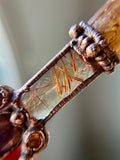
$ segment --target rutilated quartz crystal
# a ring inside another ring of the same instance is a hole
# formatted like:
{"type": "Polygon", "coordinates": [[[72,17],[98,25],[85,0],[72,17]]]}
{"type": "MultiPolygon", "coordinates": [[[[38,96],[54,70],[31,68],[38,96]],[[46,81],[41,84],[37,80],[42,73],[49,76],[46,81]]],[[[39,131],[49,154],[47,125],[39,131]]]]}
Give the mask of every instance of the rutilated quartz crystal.
{"type": "Polygon", "coordinates": [[[120,62],[120,0],[110,0],[108,1],[107,2],[107,3],[103,5],[103,7],[98,10],[93,17],[91,17],[89,21],[87,22],[91,25],[98,31],[102,34],[104,38],[108,40],[109,45],[115,52],[116,50],[117,55],[119,59],[120,62]]]}
{"type": "Polygon", "coordinates": [[[51,67],[48,70],[44,75],[40,77],[41,78],[30,87],[29,91],[22,96],[22,103],[25,109],[29,112],[32,117],[32,114],[35,118],[40,119],[45,119],[55,107],[56,106],[66,97],[70,95],[75,89],[87,79],[91,77],[94,73],[92,69],[89,65],[84,63],[81,56],[78,54],[72,49],[70,49],[56,64],[51,67]]]}
{"type": "MultiPolygon", "coordinates": [[[[11,115],[11,111],[17,107],[17,111],[21,111],[21,107],[25,108],[28,112],[25,117],[28,118],[25,123],[27,127],[29,126],[25,132],[22,141],[23,148],[21,157],[24,156],[31,159],[31,155],[39,150],[41,146],[38,146],[38,148],[32,147],[32,143],[28,143],[30,139],[29,138],[27,142],[28,135],[32,136],[34,145],[36,142],[36,134],[38,137],[40,132],[44,134],[43,129],[43,121],[35,121],[42,119],[46,122],[54,115],[56,111],[60,108],[72,98],[92,81],[100,74],[105,70],[98,70],[98,64],[96,67],[92,67],[96,64],[90,63],[85,59],[83,51],[79,51],[79,47],[77,45],[79,41],[70,41],[73,43],[69,43],[69,46],[64,49],[49,63],[34,77],[23,86],[23,88],[17,91],[14,91],[13,98],[16,98],[15,92],[19,99],[15,99],[13,104],[13,99],[10,101],[8,101],[7,112],[1,112],[0,120],[1,124],[0,133],[1,140],[0,147],[0,157],[6,156],[10,151],[14,150],[17,145],[19,145],[21,138],[20,138],[24,131],[24,124],[21,128],[17,126],[16,127],[11,124],[9,120],[11,115]],[[35,119],[30,120],[28,114],[35,119]],[[39,125],[39,128],[37,127],[35,125],[39,125]],[[11,107],[11,103],[13,108],[8,108],[11,107]],[[77,47],[75,48],[75,43],[77,47]]],[[[113,53],[117,54],[120,63],[120,36],[119,38],[120,30],[120,0],[110,0],[87,22],[91,25],[98,31],[102,34],[104,38],[108,40],[109,48],[110,46],[112,51],[113,49],[113,53]]],[[[88,42],[88,37],[82,41],[82,45],[88,42]]],[[[43,141],[42,145],[45,146],[48,140],[48,138],[44,141],[43,141]]],[[[92,55],[95,50],[95,44],[93,49],[90,56],[92,55]]],[[[0,102],[4,97],[1,93],[0,102]]],[[[90,61],[95,62],[95,58],[90,61]]],[[[84,38],[85,35],[80,35],[84,38]]],[[[92,28],[94,32],[95,30],[92,28]]],[[[47,137],[47,133],[45,136],[47,137]]]]}
{"type": "MultiPolygon", "coordinates": [[[[93,75],[97,74],[92,70],[91,66],[90,66],[83,61],[82,56],[71,48],[71,49],[67,51],[65,55],[63,57],[59,57],[58,53],[59,60],[53,65],[46,66],[46,69],[42,69],[45,71],[42,75],[40,74],[44,71],[40,71],[39,80],[38,80],[31,85],[30,86],[28,92],[22,95],[21,102],[22,106],[29,112],[31,116],[33,116],[37,119],[45,119],[54,109],[58,104],[61,108],[61,102],[64,103],[65,99],[71,94],[73,93],[75,89],[88,79],[90,79],[93,75]]],[[[111,50],[115,51],[120,61],[120,36],[119,38],[120,30],[120,0],[111,0],[106,3],[88,22],[91,26],[93,26],[96,30],[102,34],[104,38],[108,40],[109,47],[111,47],[111,50]]]]}

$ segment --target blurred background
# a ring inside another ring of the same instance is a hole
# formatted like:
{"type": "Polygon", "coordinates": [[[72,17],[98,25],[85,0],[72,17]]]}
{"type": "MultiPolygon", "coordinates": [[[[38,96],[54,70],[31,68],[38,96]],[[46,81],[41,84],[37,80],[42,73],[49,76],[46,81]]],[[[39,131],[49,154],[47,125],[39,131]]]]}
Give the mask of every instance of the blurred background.
{"type": "MultiPolygon", "coordinates": [[[[56,54],[70,39],[68,33],[70,26],[82,20],[87,21],[105,2],[105,0],[28,0],[1,0],[0,3],[0,83],[11,86],[16,89],[20,87],[30,78],[56,54]]],[[[108,76],[104,74],[102,75],[85,89],[62,109],[48,122],[46,127],[50,132],[50,141],[46,149],[39,154],[39,159],[42,160],[111,160],[120,160],[120,83],[120,67],[116,66],[116,72],[108,76]]]]}

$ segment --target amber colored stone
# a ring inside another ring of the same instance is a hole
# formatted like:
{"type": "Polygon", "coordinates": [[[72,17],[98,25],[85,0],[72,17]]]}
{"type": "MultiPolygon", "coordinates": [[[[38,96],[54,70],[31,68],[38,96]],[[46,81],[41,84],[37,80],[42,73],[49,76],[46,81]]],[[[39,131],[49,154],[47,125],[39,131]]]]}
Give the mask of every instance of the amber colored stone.
{"type": "Polygon", "coordinates": [[[33,133],[31,136],[30,138],[29,136],[29,140],[27,145],[31,148],[38,148],[39,147],[41,142],[40,137],[41,136],[37,133],[33,133]]]}
{"type": "Polygon", "coordinates": [[[91,25],[100,32],[101,32],[105,39],[106,37],[107,41],[108,39],[109,45],[115,52],[116,50],[119,59],[120,61],[120,0],[110,0],[108,1],[107,2],[107,3],[103,5],[103,7],[98,10],[95,14],[95,15],[87,22],[91,25]]]}
{"type": "Polygon", "coordinates": [[[16,127],[12,126],[12,125],[9,120],[10,116],[10,114],[8,113],[4,113],[0,114],[0,159],[2,156],[6,156],[11,152],[20,144],[21,140],[21,138],[23,131],[21,128],[16,127]]]}

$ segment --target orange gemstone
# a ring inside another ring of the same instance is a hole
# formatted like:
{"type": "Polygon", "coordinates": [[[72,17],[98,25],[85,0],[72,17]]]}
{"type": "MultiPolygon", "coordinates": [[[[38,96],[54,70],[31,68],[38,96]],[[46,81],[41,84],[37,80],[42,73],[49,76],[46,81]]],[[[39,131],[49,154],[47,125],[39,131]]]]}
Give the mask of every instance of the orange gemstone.
{"type": "Polygon", "coordinates": [[[39,147],[41,143],[40,134],[36,133],[33,133],[29,138],[29,140],[27,144],[27,146],[29,146],[31,148],[38,148],[39,147]]]}

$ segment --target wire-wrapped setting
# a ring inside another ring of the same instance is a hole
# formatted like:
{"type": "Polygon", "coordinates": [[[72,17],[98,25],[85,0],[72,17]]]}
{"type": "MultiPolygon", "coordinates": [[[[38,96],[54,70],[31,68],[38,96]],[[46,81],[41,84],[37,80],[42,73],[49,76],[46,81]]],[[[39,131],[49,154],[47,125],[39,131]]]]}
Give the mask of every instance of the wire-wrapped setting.
{"type": "Polygon", "coordinates": [[[114,66],[115,68],[116,63],[118,63],[118,58],[116,52],[112,50],[109,46],[109,44],[106,39],[105,40],[101,33],[97,31],[91,26],[86,23],[87,22],[81,21],[78,26],[77,24],[76,24],[71,27],[69,33],[70,36],[73,40],[74,38],[73,42],[75,41],[76,42],[75,47],[75,49],[79,52],[83,54],[86,61],[91,61],[89,60],[94,59],[101,67],[106,73],[110,73],[114,71],[114,66]]]}

